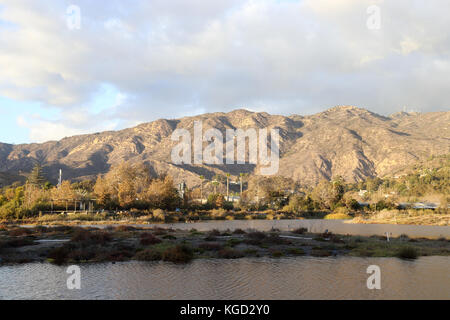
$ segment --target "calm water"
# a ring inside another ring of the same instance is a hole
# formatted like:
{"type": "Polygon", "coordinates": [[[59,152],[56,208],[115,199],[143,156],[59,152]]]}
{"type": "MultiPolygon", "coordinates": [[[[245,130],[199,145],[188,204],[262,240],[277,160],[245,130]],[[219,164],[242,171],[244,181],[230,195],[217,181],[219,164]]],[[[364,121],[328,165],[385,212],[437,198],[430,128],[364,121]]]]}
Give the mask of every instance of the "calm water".
{"type": "MultiPolygon", "coordinates": [[[[305,220],[235,220],[231,221],[217,220],[193,223],[154,224],[152,225],[136,225],[134,226],[147,227],[157,226],[164,228],[172,227],[171,228],[187,230],[194,228],[200,231],[208,231],[213,229],[217,229],[223,231],[228,229],[233,230],[239,228],[244,229],[255,229],[261,231],[268,231],[273,228],[276,228],[283,231],[287,231],[296,229],[300,227],[305,227],[311,232],[323,232],[326,230],[338,234],[363,235],[367,236],[376,235],[383,235],[387,232],[391,232],[394,237],[406,234],[411,237],[425,237],[436,238],[443,237],[450,238],[450,226],[434,226],[412,225],[378,224],[353,224],[340,220],[303,219],[305,220]]],[[[93,227],[106,227],[103,225],[93,225],[93,227]]]]}
{"type": "Polygon", "coordinates": [[[68,290],[66,286],[67,275],[65,267],[36,263],[14,266],[0,266],[0,299],[450,299],[450,257],[423,257],[415,261],[405,261],[394,258],[354,258],[350,257],[328,258],[297,257],[280,259],[260,258],[247,258],[235,260],[198,260],[183,266],[162,262],[133,262],[81,265],[81,290],[68,290]],[[366,270],[372,263],[381,267],[381,290],[369,290],[366,286],[367,277],[366,270]]]}

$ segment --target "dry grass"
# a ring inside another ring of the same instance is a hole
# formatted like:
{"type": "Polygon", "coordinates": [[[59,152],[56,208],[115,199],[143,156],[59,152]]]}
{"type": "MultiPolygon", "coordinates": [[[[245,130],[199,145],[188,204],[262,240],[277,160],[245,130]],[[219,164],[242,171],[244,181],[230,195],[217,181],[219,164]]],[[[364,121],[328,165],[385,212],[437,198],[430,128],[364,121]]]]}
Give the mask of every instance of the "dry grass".
{"type": "Polygon", "coordinates": [[[325,220],[346,219],[352,219],[352,217],[346,214],[342,213],[331,213],[333,214],[329,214],[324,217],[325,220]]]}
{"type": "Polygon", "coordinates": [[[363,223],[368,224],[372,223],[385,224],[401,224],[422,225],[450,226],[450,214],[448,210],[443,213],[439,213],[432,210],[383,210],[383,211],[369,215],[361,217],[357,217],[350,221],[350,223],[363,223]]]}

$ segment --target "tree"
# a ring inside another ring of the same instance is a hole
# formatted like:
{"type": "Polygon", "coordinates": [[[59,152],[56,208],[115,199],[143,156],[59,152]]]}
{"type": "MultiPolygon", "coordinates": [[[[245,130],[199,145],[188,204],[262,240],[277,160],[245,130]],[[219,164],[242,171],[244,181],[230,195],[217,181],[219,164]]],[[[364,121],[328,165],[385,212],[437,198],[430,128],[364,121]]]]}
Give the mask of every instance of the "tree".
{"type": "Polygon", "coordinates": [[[46,180],[43,173],[43,171],[41,166],[38,162],[34,167],[32,171],[29,176],[28,181],[30,184],[39,187],[43,187],[46,181],[46,180]]]}
{"type": "Polygon", "coordinates": [[[147,192],[147,197],[146,199],[151,207],[170,210],[179,207],[181,203],[181,199],[177,190],[174,186],[172,178],[168,176],[167,177],[152,180],[147,192]]]}
{"type": "Polygon", "coordinates": [[[111,189],[106,182],[106,180],[100,176],[99,175],[94,186],[94,195],[96,196],[97,204],[98,204],[103,207],[107,207],[110,206],[112,199],[112,191],[111,189]]]}
{"type": "Polygon", "coordinates": [[[220,183],[216,180],[215,180],[210,183],[213,185],[214,189],[214,193],[217,194],[217,187],[219,184],[220,183]]]}
{"type": "Polygon", "coordinates": [[[140,163],[138,164],[134,164],[130,162],[124,162],[116,166],[115,166],[103,177],[99,180],[98,178],[94,188],[96,196],[100,198],[100,201],[108,200],[109,205],[116,203],[121,206],[126,207],[132,206],[134,202],[147,192],[150,179],[149,171],[146,165],[140,163]]]}
{"type": "Polygon", "coordinates": [[[312,190],[311,196],[315,201],[319,202],[324,209],[333,209],[334,207],[342,198],[344,191],[343,185],[341,180],[336,180],[331,182],[323,180],[312,190]]]}
{"type": "Polygon", "coordinates": [[[224,197],[222,195],[218,195],[216,199],[215,205],[217,206],[215,207],[222,208],[223,208],[224,204],[224,197]]]}

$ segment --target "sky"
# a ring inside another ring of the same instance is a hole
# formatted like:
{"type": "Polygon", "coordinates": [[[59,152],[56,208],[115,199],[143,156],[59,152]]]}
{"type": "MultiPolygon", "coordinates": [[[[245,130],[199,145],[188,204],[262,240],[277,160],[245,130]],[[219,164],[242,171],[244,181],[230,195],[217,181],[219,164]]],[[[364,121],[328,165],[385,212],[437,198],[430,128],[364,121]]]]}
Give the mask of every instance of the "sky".
{"type": "Polygon", "coordinates": [[[450,110],[450,18],[450,0],[425,1],[407,0],[384,1],[378,0],[135,0],[120,1],[60,0],[0,0],[0,141],[14,144],[56,140],[72,135],[120,129],[161,118],[176,118],[208,112],[226,112],[239,108],[276,114],[313,114],[337,105],[355,105],[386,116],[402,110],[426,112],[450,110]]]}

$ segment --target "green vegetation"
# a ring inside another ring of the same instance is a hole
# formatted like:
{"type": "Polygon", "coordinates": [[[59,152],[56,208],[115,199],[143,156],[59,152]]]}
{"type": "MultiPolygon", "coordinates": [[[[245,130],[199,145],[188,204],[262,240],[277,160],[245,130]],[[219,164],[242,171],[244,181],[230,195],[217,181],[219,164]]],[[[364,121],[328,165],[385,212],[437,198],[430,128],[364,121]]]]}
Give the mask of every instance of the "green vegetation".
{"type": "Polygon", "coordinates": [[[109,262],[134,260],[145,261],[163,261],[175,263],[187,263],[193,259],[204,258],[235,259],[246,257],[266,257],[277,258],[293,256],[303,256],[326,257],[344,255],[367,257],[395,257],[403,259],[414,259],[421,256],[438,255],[450,256],[450,241],[443,238],[435,240],[421,238],[412,239],[405,235],[391,239],[388,243],[385,237],[375,236],[369,237],[336,235],[331,233],[315,234],[304,232],[305,237],[284,237],[298,233],[277,231],[265,232],[246,231],[237,234],[230,231],[193,232],[188,231],[156,228],[135,228],[126,226],[108,227],[104,229],[72,227],[66,226],[50,227],[19,228],[14,226],[0,225],[0,253],[2,257],[2,263],[21,263],[35,261],[47,261],[55,264],[109,262]],[[36,240],[62,240],[65,242],[45,241],[37,242],[36,240]]]}
{"type": "Polygon", "coordinates": [[[411,223],[434,223],[448,226],[448,208],[450,189],[450,155],[438,157],[432,157],[429,161],[419,164],[407,173],[385,178],[371,178],[361,182],[352,184],[346,183],[342,177],[335,177],[329,181],[324,180],[313,187],[302,186],[291,179],[277,176],[269,177],[239,175],[240,201],[233,203],[228,201],[231,176],[215,176],[210,183],[203,175],[198,189],[186,190],[181,198],[170,176],[164,175],[157,177],[150,175],[150,170],[143,164],[133,164],[128,162],[112,167],[110,171],[97,177],[96,181],[83,181],[72,183],[64,180],[60,186],[53,186],[45,180],[45,169],[36,164],[24,185],[17,183],[0,189],[0,219],[7,221],[19,221],[25,223],[49,224],[87,221],[96,223],[122,221],[139,223],[143,224],[157,222],[192,222],[213,219],[217,220],[264,219],[268,220],[314,218],[319,219],[349,219],[354,218],[355,222],[369,223],[384,221],[377,218],[382,213],[399,211],[395,214],[395,219],[387,223],[409,223],[410,219],[396,219],[405,212],[411,217],[416,215],[409,210],[399,205],[403,202],[416,201],[420,198],[431,198],[440,203],[440,209],[433,212],[415,210],[427,214],[431,219],[416,219],[411,223]],[[367,206],[361,207],[359,201],[367,202],[367,206]],[[200,191],[200,198],[207,201],[200,201],[196,191],[200,191]]]}

